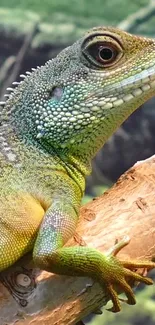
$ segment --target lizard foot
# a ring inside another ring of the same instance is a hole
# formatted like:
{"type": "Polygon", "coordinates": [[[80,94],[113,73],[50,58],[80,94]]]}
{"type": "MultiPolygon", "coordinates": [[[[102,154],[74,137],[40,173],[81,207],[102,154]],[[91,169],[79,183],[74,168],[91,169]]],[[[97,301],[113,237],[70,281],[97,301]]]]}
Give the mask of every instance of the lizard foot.
{"type": "Polygon", "coordinates": [[[120,250],[129,243],[130,240],[129,237],[125,237],[124,239],[115,245],[108,251],[106,255],[108,259],[108,267],[104,273],[101,281],[103,280],[108,295],[112,301],[113,307],[107,310],[117,313],[116,312],[120,312],[121,308],[120,301],[124,301],[130,305],[134,305],[136,302],[134,294],[132,289],[129,284],[129,283],[133,285],[137,282],[141,282],[149,285],[153,284],[153,280],[137,273],[136,274],[136,270],[140,268],[150,270],[155,268],[155,263],[148,261],[123,261],[119,260],[115,257],[120,250]],[[119,299],[115,286],[118,291],[124,292],[128,300],[119,299]]]}

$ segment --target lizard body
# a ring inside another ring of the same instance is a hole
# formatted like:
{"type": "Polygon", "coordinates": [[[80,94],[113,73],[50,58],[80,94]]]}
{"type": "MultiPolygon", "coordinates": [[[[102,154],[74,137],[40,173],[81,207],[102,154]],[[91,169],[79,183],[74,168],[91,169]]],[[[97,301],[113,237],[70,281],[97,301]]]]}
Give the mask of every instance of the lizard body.
{"type": "Polygon", "coordinates": [[[71,46],[63,50],[55,59],[48,61],[45,65],[28,74],[24,79],[12,92],[2,108],[0,115],[0,245],[0,271],[4,270],[14,263],[26,253],[33,250],[33,258],[36,265],[42,269],[60,274],[86,276],[90,276],[104,286],[113,302],[112,311],[120,311],[120,303],[114,287],[117,283],[126,294],[129,304],[135,304],[135,299],[131,288],[126,281],[126,277],[146,283],[151,284],[151,280],[134,272],[135,267],[142,267],[153,268],[155,264],[151,262],[121,262],[115,256],[120,249],[124,246],[125,242],[118,244],[109,255],[104,255],[92,248],[86,247],[64,247],[65,243],[74,233],[78,219],[79,209],[85,186],[85,178],[91,171],[91,160],[107,139],[130,114],[155,93],[155,40],[135,36],[114,28],[97,27],[91,30],[82,38],[71,46]]]}

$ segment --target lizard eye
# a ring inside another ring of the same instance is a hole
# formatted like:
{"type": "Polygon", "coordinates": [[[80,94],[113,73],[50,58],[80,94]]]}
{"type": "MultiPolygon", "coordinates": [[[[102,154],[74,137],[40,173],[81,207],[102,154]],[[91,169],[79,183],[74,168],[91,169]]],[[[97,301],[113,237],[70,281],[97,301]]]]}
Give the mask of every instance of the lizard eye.
{"type": "Polygon", "coordinates": [[[117,50],[111,46],[107,44],[103,44],[105,45],[100,45],[97,50],[98,50],[98,57],[95,59],[98,59],[101,63],[105,63],[105,64],[110,62],[116,58],[117,54],[117,50]]]}
{"type": "Polygon", "coordinates": [[[99,38],[99,36],[97,36],[92,39],[87,39],[84,43],[82,47],[82,52],[85,57],[89,62],[98,67],[109,67],[115,64],[122,57],[123,53],[122,49],[120,45],[116,40],[106,36],[104,36],[105,41],[104,39],[103,41],[100,39],[104,37],[101,34],[99,38]]]}

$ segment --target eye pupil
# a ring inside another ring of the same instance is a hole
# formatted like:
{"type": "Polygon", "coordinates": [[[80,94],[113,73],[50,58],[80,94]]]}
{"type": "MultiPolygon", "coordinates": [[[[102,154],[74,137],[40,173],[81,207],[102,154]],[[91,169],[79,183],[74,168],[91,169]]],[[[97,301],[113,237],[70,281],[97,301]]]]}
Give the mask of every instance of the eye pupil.
{"type": "Polygon", "coordinates": [[[99,56],[101,60],[108,61],[112,59],[113,57],[113,51],[109,48],[103,47],[105,48],[101,48],[99,51],[99,56]]]}

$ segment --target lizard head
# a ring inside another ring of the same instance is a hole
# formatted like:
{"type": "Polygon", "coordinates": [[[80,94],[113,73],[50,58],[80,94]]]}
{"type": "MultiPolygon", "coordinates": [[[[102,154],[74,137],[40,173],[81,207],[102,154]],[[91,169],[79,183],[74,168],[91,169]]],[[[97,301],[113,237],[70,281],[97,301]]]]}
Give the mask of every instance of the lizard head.
{"type": "Polygon", "coordinates": [[[132,35],[115,28],[98,27],[91,30],[82,38],[71,46],[65,49],[54,59],[49,61],[43,66],[37,69],[25,78],[10,97],[5,106],[12,107],[9,114],[11,123],[16,126],[17,133],[25,139],[31,138],[37,143],[46,144],[46,148],[51,146],[57,149],[69,150],[74,153],[82,152],[86,152],[92,157],[114,131],[129,115],[155,93],[155,42],[154,40],[132,35]]]}

